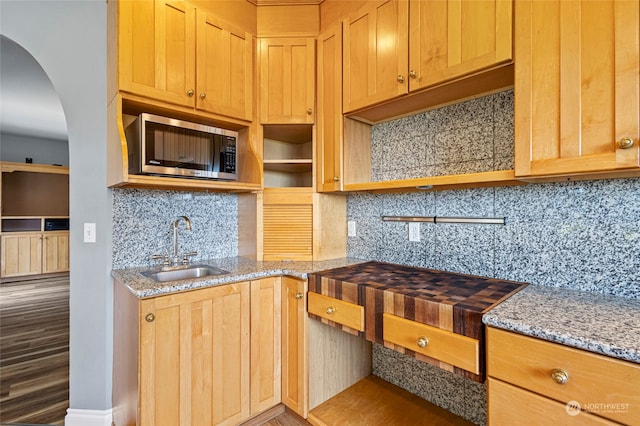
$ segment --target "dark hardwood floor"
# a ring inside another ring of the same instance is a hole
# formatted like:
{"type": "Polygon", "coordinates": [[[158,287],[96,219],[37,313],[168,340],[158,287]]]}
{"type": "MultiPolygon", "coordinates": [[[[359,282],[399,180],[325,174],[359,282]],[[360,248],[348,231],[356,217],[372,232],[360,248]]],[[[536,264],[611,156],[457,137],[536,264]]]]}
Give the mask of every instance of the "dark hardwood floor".
{"type": "Polygon", "coordinates": [[[25,280],[0,283],[0,424],[53,424],[62,425],[68,407],[69,387],[69,275],[66,274],[25,280]]]}

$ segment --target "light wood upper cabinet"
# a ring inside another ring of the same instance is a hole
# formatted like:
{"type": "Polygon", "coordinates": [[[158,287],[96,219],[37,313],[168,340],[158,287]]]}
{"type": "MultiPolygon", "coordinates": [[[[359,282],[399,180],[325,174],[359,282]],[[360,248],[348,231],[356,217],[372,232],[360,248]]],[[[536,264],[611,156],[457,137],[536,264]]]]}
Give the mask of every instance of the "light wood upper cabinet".
{"type": "Polygon", "coordinates": [[[342,154],[343,132],[342,97],[342,27],[337,25],[321,34],[318,38],[318,110],[317,143],[317,181],[316,188],[320,192],[340,191],[342,182],[342,154]]]}
{"type": "Polygon", "coordinates": [[[343,106],[346,113],[406,94],[408,90],[408,2],[404,0],[386,0],[378,1],[346,19],[343,25],[343,83],[343,106]]]}
{"type": "Polygon", "coordinates": [[[281,399],[281,304],[282,301],[280,277],[271,277],[251,282],[251,403],[251,412],[252,416],[268,409],[280,403],[281,399]]]}
{"type": "Polygon", "coordinates": [[[307,281],[283,276],[282,281],[282,401],[285,405],[303,418],[307,418],[308,410],[308,318],[306,312],[307,281]]]}
{"type": "Polygon", "coordinates": [[[163,101],[186,106],[194,106],[195,76],[195,56],[196,30],[195,7],[185,1],[175,0],[154,1],[150,0],[118,1],[118,80],[119,90],[163,101]]]}
{"type": "Polygon", "coordinates": [[[638,170],[640,163],[640,151],[638,139],[640,135],[639,5],[638,1],[520,1],[516,2],[515,99],[515,176],[555,176],[638,170]]]}
{"type": "Polygon", "coordinates": [[[409,90],[413,91],[500,64],[512,60],[512,0],[462,1],[458,0],[436,1],[410,0],[409,9],[409,90]]]}
{"type": "Polygon", "coordinates": [[[253,67],[254,45],[253,38],[250,34],[235,28],[221,20],[213,14],[199,9],[198,13],[197,32],[197,107],[208,112],[235,117],[249,121],[253,120],[253,67]]]}
{"type": "Polygon", "coordinates": [[[248,281],[152,298],[140,301],[140,350],[139,367],[140,405],[139,424],[145,426],[204,424],[225,425],[238,424],[249,417],[249,374],[250,290],[248,281]]]}
{"type": "Polygon", "coordinates": [[[264,124],[314,124],[315,109],[315,38],[260,38],[259,43],[260,99],[260,122],[264,124]]]}
{"type": "Polygon", "coordinates": [[[198,109],[203,111],[248,121],[253,120],[253,74],[254,41],[251,35],[222,20],[205,8],[197,8],[187,1],[173,0],[156,1],[150,0],[135,1],[124,0],[118,2],[118,90],[160,101],[198,109]]]}

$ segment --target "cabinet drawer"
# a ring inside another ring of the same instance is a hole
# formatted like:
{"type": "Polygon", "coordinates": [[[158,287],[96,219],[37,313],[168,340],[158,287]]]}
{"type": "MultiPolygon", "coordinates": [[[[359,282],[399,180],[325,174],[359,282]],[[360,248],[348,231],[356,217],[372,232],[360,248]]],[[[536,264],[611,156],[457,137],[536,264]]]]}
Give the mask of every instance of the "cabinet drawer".
{"type": "Polygon", "coordinates": [[[383,337],[385,341],[404,347],[413,351],[436,359],[479,375],[479,344],[478,340],[451,332],[386,313],[383,313],[383,337]],[[425,339],[422,348],[420,339],[425,339]]]}
{"type": "Polygon", "coordinates": [[[565,403],[571,401],[577,401],[581,404],[587,405],[590,412],[624,423],[632,424],[640,418],[640,366],[632,363],[545,341],[489,327],[487,331],[487,367],[488,375],[565,403]],[[560,370],[566,374],[566,383],[558,384],[552,378],[553,370],[560,370]]]}
{"type": "Polygon", "coordinates": [[[555,401],[489,377],[488,382],[488,425],[529,425],[533,422],[538,426],[551,426],[562,425],[571,426],[612,425],[617,424],[583,411],[573,411],[567,408],[566,404],[555,401]]]}
{"type": "Polygon", "coordinates": [[[364,331],[364,307],[313,292],[308,292],[308,312],[331,321],[341,324],[359,331],[364,331]]]}

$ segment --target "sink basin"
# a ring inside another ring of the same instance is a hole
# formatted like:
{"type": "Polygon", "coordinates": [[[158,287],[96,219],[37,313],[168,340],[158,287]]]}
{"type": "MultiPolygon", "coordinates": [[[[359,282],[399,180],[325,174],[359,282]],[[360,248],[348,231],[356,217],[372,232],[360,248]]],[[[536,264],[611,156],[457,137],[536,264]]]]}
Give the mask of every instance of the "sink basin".
{"type": "Polygon", "coordinates": [[[225,274],[229,272],[227,271],[207,265],[193,265],[188,267],[164,271],[146,272],[142,272],[142,275],[146,276],[158,282],[163,282],[190,279],[215,275],[225,274]]]}

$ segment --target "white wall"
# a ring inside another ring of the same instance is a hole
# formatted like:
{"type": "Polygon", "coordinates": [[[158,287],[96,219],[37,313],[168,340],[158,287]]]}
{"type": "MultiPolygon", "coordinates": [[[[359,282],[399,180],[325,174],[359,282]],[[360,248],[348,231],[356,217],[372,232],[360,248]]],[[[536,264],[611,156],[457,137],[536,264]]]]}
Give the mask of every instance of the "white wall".
{"type": "Polygon", "coordinates": [[[13,134],[1,133],[0,138],[2,144],[0,154],[0,161],[21,162],[25,162],[25,158],[32,158],[33,163],[42,164],[57,164],[65,166],[69,166],[69,156],[68,143],[66,140],[48,139],[13,134]]]}
{"type": "Polygon", "coordinates": [[[70,406],[75,409],[107,410],[111,408],[112,346],[112,290],[110,278],[111,262],[111,195],[106,186],[106,6],[105,0],[25,1],[1,0],[0,5],[0,32],[27,50],[40,64],[51,80],[60,97],[67,121],[69,135],[71,246],[71,288],[70,303],[71,315],[70,346],[70,406]],[[87,244],[82,242],[83,222],[97,222],[97,244],[87,244]]]}

